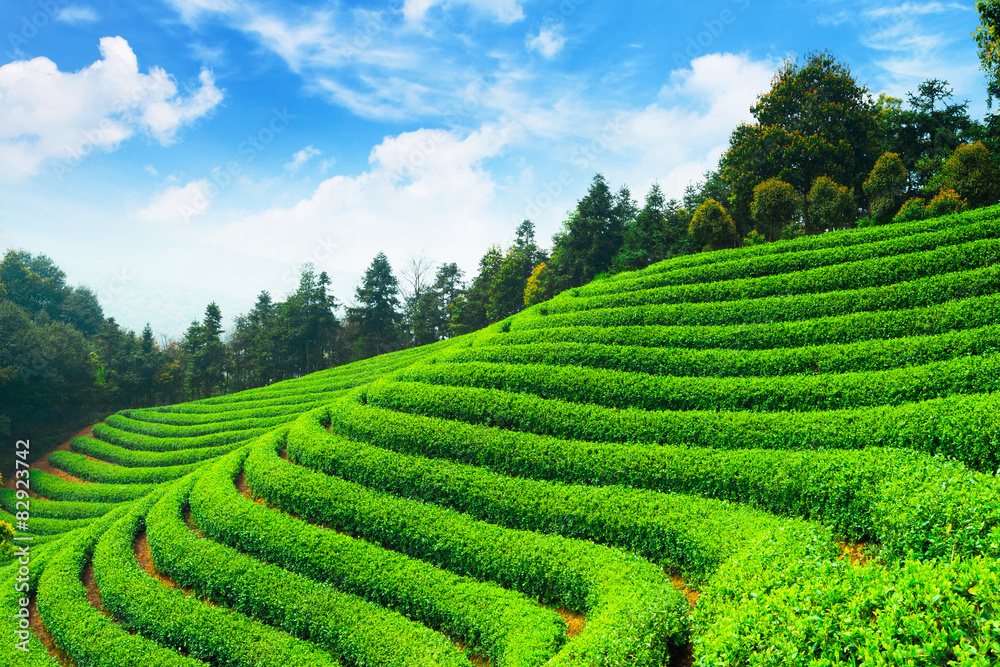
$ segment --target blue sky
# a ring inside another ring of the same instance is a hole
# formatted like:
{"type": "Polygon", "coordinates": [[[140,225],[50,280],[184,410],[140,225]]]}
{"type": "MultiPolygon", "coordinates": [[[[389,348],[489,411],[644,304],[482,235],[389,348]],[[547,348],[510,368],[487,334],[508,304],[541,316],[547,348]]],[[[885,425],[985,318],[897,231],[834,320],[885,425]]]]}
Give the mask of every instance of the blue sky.
{"type": "Polygon", "coordinates": [[[783,59],[829,48],[873,91],[903,96],[925,78],[947,79],[977,118],[986,114],[985,87],[970,34],[978,24],[973,2],[910,2],[717,0],[697,3],[637,1],[432,0],[280,2],[276,0],[169,0],[125,1],[7,0],[0,10],[0,245],[50,255],[73,282],[96,290],[108,315],[137,331],[148,321],[159,334],[177,338],[211,299],[219,303],[227,320],[249,309],[261,289],[280,299],[295,288],[299,269],[307,261],[332,275],[334,296],[349,304],[359,277],[376,253],[384,250],[397,271],[419,253],[436,263],[457,261],[470,275],[489,244],[509,244],[519,220],[531,218],[546,244],[598,170],[616,187],[627,184],[638,201],[655,181],[672,197],[714,164],[783,59]]]}

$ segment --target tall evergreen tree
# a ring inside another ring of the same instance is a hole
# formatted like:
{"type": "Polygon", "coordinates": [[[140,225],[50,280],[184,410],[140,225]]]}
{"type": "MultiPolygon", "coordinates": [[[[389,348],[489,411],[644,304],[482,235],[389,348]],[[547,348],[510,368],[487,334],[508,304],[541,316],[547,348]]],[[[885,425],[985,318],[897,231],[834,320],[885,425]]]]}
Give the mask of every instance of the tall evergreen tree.
{"type": "Polygon", "coordinates": [[[449,329],[452,336],[462,335],[486,327],[490,322],[487,312],[487,305],[494,280],[499,271],[504,258],[504,253],[498,245],[492,245],[479,261],[478,272],[467,290],[462,294],[457,296],[451,306],[451,320],[449,324],[449,329]]]}
{"type": "Polygon", "coordinates": [[[192,321],[183,339],[183,348],[189,357],[185,381],[186,389],[191,396],[200,398],[209,397],[224,387],[224,374],[226,350],[221,340],[222,326],[221,308],[213,301],[208,305],[202,322],[192,321]]]}
{"type": "Polygon", "coordinates": [[[678,234],[671,234],[666,225],[668,212],[666,200],[658,183],[654,183],[647,195],[642,210],[636,215],[635,220],[624,230],[622,247],[612,264],[615,271],[638,270],[670,256],[672,246],[678,239],[674,238],[678,234]]]}
{"type": "Polygon", "coordinates": [[[613,259],[621,248],[625,229],[630,225],[638,210],[626,186],[613,196],[604,175],[598,173],[594,177],[587,195],[580,200],[576,208],[553,239],[554,247],[550,266],[557,290],[583,285],[591,280],[598,274],[609,270],[613,259]]]}
{"type": "Polygon", "coordinates": [[[365,272],[361,285],[356,290],[356,306],[348,309],[348,321],[354,329],[354,344],[356,356],[360,358],[366,358],[397,349],[400,345],[400,327],[402,318],[399,309],[399,287],[397,278],[393,274],[386,254],[379,252],[365,272]]]}
{"type": "Polygon", "coordinates": [[[316,274],[313,265],[306,265],[302,271],[298,289],[282,304],[277,307],[277,314],[281,329],[281,336],[287,351],[287,377],[303,375],[333,366],[340,361],[340,323],[334,312],[338,305],[335,299],[329,292],[330,280],[326,272],[316,274]]]}

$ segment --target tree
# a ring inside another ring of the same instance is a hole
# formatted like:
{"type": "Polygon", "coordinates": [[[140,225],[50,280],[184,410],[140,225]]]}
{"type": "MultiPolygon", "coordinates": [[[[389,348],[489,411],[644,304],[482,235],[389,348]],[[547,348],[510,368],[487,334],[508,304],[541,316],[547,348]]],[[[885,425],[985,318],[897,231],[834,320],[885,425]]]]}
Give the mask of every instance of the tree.
{"type": "Polygon", "coordinates": [[[188,393],[199,398],[209,397],[223,389],[226,349],[221,340],[222,326],[222,317],[221,310],[215,302],[211,302],[206,308],[203,322],[193,321],[185,334],[182,345],[188,357],[188,363],[185,382],[188,393]]]}
{"type": "Polygon", "coordinates": [[[403,322],[412,343],[418,345],[429,342],[433,335],[430,330],[434,327],[432,312],[433,298],[430,293],[432,265],[431,261],[422,252],[418,255],[410,255],[404,268],[401,272],[403,305],[403,322]]]}
{"type": "Polygon", "coordinates": [[[7,298],[26,310],[32,317],[44,310],[51,316],[56,315],[58,306],[64,301],[69,290],[65,283],[65,273],[54,264],[51,259],[44,255],[35,255],[22,251],[8,250],[0,264],[0,281],[6,286],[7,298]]]}
{"type": "Polygon", "coordinates": [[[104,320],[103,310],[95,293],[87,287],[79,286],[65,292],[65,297],[53,315],[58,320],[68,323],[89,338],[98,333],[104,320]]]}
{"type": "Polygon", "coordinates": [[[757,224],[756,230],[763,234],[768,241],[774,241],[780,238],[782,230],[793,223],[798,207],[798,194],[790,184],[776,178],[771,178],[755,186],[751,210],[751,216],[757,224]]]}
{"type": "Polygon", "coordinates": [[[690,224],[689,232],[708,248],[717,249],[731,246],[738,237],[733,219],[721,204],[713,199],[708,199],[695,211],[690,224]]]}
{"type": "Polygon", "coordinates": [[[624,232],[622,248],[614,260],[612,268],[616,271],[635,270],[643,268],[667,257],[672,239],[668,237],[666,222],[667,215],[665,198],[658,184],[654,183],[646,197],[644,206],[624,232]]]}
{"type": "Polygon", "coordinates": [[[281,340],[285,349],[288,368],[285,377],[296,377],[334,366],[341,361],[340,347],[340,323],[334,312],[339,305],[329,290],[331,282],[326,272],[315,273],[315,268],[309,263],[302,268],[298,289],[276,308],[281,340]]]}
{"type": "Polygon", "coordinates": [[[613,196],[603,175],[598,173],[594,177],[587,195],[579,201],[575,210],[563,224],[562,228],[553,239],[554,247],[550,267],[553,272],[557,288],[561,290],[582,285],[590,281],[598,274],[610,269],[612,260],[621,248],[624,231],[638,212],[628,189],[624,186],[613,196]]]}
{"type": "Polygon", "coordinates": [[[386,255],[380,251],[375,257],[363,276],[362,283],[356,290],[357,305],[348,309],[348,321],[355,327],[354,344],[357,357],[363,359],[400,348],[400,328],[402,317],[399,311],[399,286],[386,255]]]}
{"type": "Polygon", "coordinates": [[[497,322],[520,311],[525,307],[524,294],[527,283],[535,267],[546,260],[545,254],[538,249],[534,237],[534,224],[529,220],[524,220],[517,229],[514,243],[509,247],[492,278],[489,288],[486,306],[486,318],[489,323],[497,322]]]}
{"type": "Polygon", "coordinates": [[[450,325],[453,309],[453,305],[464,292],[463,273],[455,262],[440,265],[435,275],[434,283],[424,306],[429,313],[425,316],[432,325],[427,328],[428,336],[425,340],[416,341],[417,345],[434,342],[450,337],[450,325]]]}
{"type": "Polygon", "coordinates": [[[996,203],[1000,192],[999,186],[1000,174],[987,148],[980,141],[973,144],[961,144],[944,164],[941,181],[942,188],[954,190],[965,200],[972,209],[996,203]]]}
{"type": "Polygon", "coordinates": [[[810,214],[806,195],[816,177],[827,176],[852,188],[860,188],[863,177],[871,168],[878,153],[879,133],[879,110],[869,91],[855,81],[848,67],[826,52],[812,53],[802,66],[793,60],[786,61],[772,82],[771,91],[760,96],[751,110],[757,123],[742,125],[732,133],[729,149],[720,162],[723,177],[730,183],[733,191],[730,199],[734,216],[742,222],[750,218],[754,186],[770,178],[778,178],[791,184],[803,198],[803,221],[808,229],[810,214]]]}
{"type": "Polygon", "coordinates": [[[877,160],[862,187],[869,200],[870,212],[872,217],[883,222],[891,218],[898,210],[906,191],[908,174],[898,154],[892,153],[885,153],[877,160]]]}
{"type": "Polygon", "coordinates": [[[449,330],[452,336],[462,335],[485,327],[490,323],[487,313],[487,306],[490,296],[490,289],[504,259],[504,253],[498,245],[492,245],[479,261],[479,270],[468,289],[464,293],[457,296],[452,303],[450,309],[451,316],[449,324],[449,330]]]}
{"type": "Polygon", "coordinates": [[[1000,0],[977,0],[976,7],[979,13],[981,24],[973,35],[977,44],[981,66],[987,77],[988,105],[992,108],[993,99],[1000,97],[1000,0]]]}
{"type": "Polygon", "coordinates": [[[531,266],[525,276],[526,262],[521,250],[516,247],[511,247],[505,254],[494,276],[489,288],[486,306],[486,316],[489,323],[497,322],[518,312],[524,308],[524,292],[527,280],[530,276],[531,266]]]}
{"type": "Polygon", "coordinates": [[[958,145],[981,134],[982,128],[968,116],[968,103],[949,103],[954,94],[947,81],[936,79],[928,79],[919,84],[917,92],[907,94],[909,109],[903,110],[900,104],[885,112],[890,122],[884,125],[884,151],[898,154],[909,173],[908,191],[912,193],[919,191],[929,194],[938,187],[929,183],[932,176],[939,171],[945,160],[958,145]]]}
{"type": "Polygon", "coordinates": [[[546,264],[543,262],[534,268],[531,275],[527,281],[524,291],[524,305],[527,307],[547,300],[553,296],[551,282],[551,271],[546,264]]]}
{"type": "Polygon", "coordinates": [[[927,204],[926,211],[926,218],[938,217],[964,211],[968,209],[970,205],[955,191],[947,188],[942,190],[927,204]]]}
{"type": "Polygon", "coordinates": [[[808,194],[808,201],[812,215],[811,222],[813,226],[813,231],[824,231],[844,229],[858,218],[858,207],[852,191],[845,186],[841,186],[826,176],[821,176],[815,180],[808,194]]]}

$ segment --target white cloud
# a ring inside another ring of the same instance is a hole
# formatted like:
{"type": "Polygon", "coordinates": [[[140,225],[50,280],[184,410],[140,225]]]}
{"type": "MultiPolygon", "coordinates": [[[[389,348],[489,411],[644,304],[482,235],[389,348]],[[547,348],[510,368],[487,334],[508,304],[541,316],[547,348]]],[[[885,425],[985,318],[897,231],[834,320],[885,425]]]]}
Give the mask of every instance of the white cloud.
{"type": "Polygon", "coordinates": [[[973,10],[971,6],[949,2],[935,2],[919,3],[903,2],[898,4],[884,4],[877,6],[862,5],[857,22],[860,43],[874,51],[872,65],[867,66],[864,78],[873,84],[873,88],[905,99],[906,93],[915,89],[920,82],[932,77],[947,80],[958,90],[981,90],[979,65],[974,49],[968,47],[969,34],[955,30],[955,18],[973,10]]]}
{"type": "Polygon", "coordinates": [[[376,253],[384,250],[395,264],[401,264],[414,247],[430,246],[427,252],[441,258],[467,259],[470,254],[479,253],[498,237],[507,236],[505,216],[494,207],[497,187],[490,173],[483,167],[484,161],[499,156],[516,137],[508,130],[494,125],[463,136],[451,131],[422,129],[387,138],[370,152],[370,169],[356,176],[337,176],[324,180],[310,196],[289,207],[278,207],[231,221],[218,231],[209,232],[205,240],[220,250],[255,258],[291,270],[307,261],[314,261],[320,269],[341,275],[334,292],[343,298],[348,295],[347,281],[356,280],[376,253]]]}
{"type": "Polygon", "coordinates": [[[539,52],[546,58],[550,59],[557,55],[562,49],[567,39],[562,34],[562,24],[556,25],[542,27],[537,35],[528,39],[527,44],[528,48],[539,52]]]}
{"type": "Polygon", "coordinates": [[[948,13],[949,12],[970,10],[974,7],[958,3],[930,2],[915,3],[905,2],[897,5],[887,5],[866,8],[862,13],[866,18],[877,19],[889,17],[897,18],[907,18],[919,15],[948,13]]]}
{"type": "Polygon", "coordinates": [[[158,172],[154,165],[146,165],[144,168],[146,172],[153,176],[157,176],[158,172]]]}
{"type": "Polygon", "coordinates": [[[84,6],[71,6],[60,9],[56,15],[56,20],[61,22],[73,24],[94,23],[99,20],[99,16],[93,8],[84,6]]]}
{"type": "Polygon", "coordinates": [[[0,67],[0,180],[14,181],[38,174],[48,163],[54,163],[58,174],[70,169],[81,159],[94,150],[112,151],[137,132],[148,134],[164,145],[172,143],[181,128],[208,114],[222,100],[222,93],[215,85],[210,71],[202,71],[200,78],[200,87],[189,97],[179,96],[176,83],[164,70],[154,67],[146,75],[139,71],[137,58],[124,38],[106,37],[99,40],[102,59],[75,73],[60,72],[56,64],[44,57],[10,63],[0,67]]]}
{"type": "MultiPolygon", "coordinates": [[[[498,64],[507,59],[503,54],[491,53],[474,42],[475,26],[462,30],[450,13],[440,20],[449,24],[425,28],[424,21],[432,7],[452,8],[464,5],[473,9],[473,24],[481,14],[506,24],[524,19],[521,0],[408,0],[401,6],[379,10],[359,8],[348,3],[326,3],[322,9],[307,9],[251,0],[233,4],[203,0],[167,0],[192,24],[210,10],[225,25],[241,32],[282,59],[289,69],[301,76],[307,91],[318,93],[360,117],[379,120],[410,120],[444,116],[462,104],[461,91],[473,83],[495,78],[498,64]],[[460,50],[453,49],[455,40],[463,43],[460,50]]],[[[545,32],[538,46],[552,50],[561,37],[545,32]]]]}
{"type": "Polygon", "coordinates": [[[224,13],[234,10],[237,6],[236,0],[168,0],[169,3],[175,7],[185,21],[191,21],[198,18],[203,14],[212,13],[224,13]]]}
{"type": "Polygon", "coordinates": [[[171,186],[153,196],[150,202],[147,206],[136,213],[136,218],[143,222],[154,224],[185,224],[190,222],[192,218],[204,215],[208,210],[215,194],[215,188],[206,177],[195,181],[190,182],[183,186],[171,186]]]}
{"type": "Polygon", "coordinates": [[[418,23],[422,21],[430,9],[437,5],[469,5],[484,13],[493,15],[500,22],[506,24],[514,23],[523,20],[525,16],[522,7],[522,0],[404,0],[403,13],[407,20],[412,23],[418,23]]]}
{"type": "Polygon", "coordinates": [[[706,170],[715,168],[719,158],[728,146],[729,133],[742,122],[753,122],[750,110],[758,95],[769,89],[772,76],[780,63],[776,60],[755,61],[746,55],[726,54],[710,54],[691,61],[691,68],[672,72],[670,82],[661,89],[658,102],[643,109],[624,113],[617,120],[607,142],[607,155],[599,156],[596,164],[605,164],[608,177],[619,183],[628,183],[636,197],[641,197],[652,182],[659,181],[668,196],[679,197],[688,183],[698,180],[706,170]]]}
{"type": "Polygon", "coordinates": [[[819,25],[826,27],[838,27],[850,21],[852,17],[850,12],[844,9],[842,9],[834,13],[822,13],[817,16],[816,20],[819,25]]]}
{"type": "Polygon", "coordinates": [[[310,145],[293,154],[293,159],[289,162],[285,164],[285,169],[291,173],[295,173],[308,161],[312,158],[321,155],[323,152],[310,145]]]}

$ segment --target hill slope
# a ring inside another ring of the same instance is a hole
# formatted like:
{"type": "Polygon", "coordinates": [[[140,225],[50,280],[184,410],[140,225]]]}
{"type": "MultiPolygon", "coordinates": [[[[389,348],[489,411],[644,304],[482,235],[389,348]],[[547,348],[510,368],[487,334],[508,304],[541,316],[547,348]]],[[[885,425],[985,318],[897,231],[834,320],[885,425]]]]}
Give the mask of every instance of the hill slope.
{"type": "MultiPolygon", "coordinates": [[[[694,659],[699,664],[993,664],[999,659],[1000,487],[993,473],[1000,465],[1000,207],[913,224],[864,229],[676,259],[577,288],[478,333],[238,394],[159,409],[123,411],[48,459],[59,475],[33,469],[27,535],[34,537],[27,574],[16,561],[0,570],[0,610],[11,634],[18,632],[19,576],[36,604],[27,652],[0,645],[5,665],[171,665],[657,665],[694,659]],[[694,606],[679,588],[680,581],[702,593],[694,606]]],[[[10,514],[26,509],[9,489],[0,502],[10,514]]]]}

